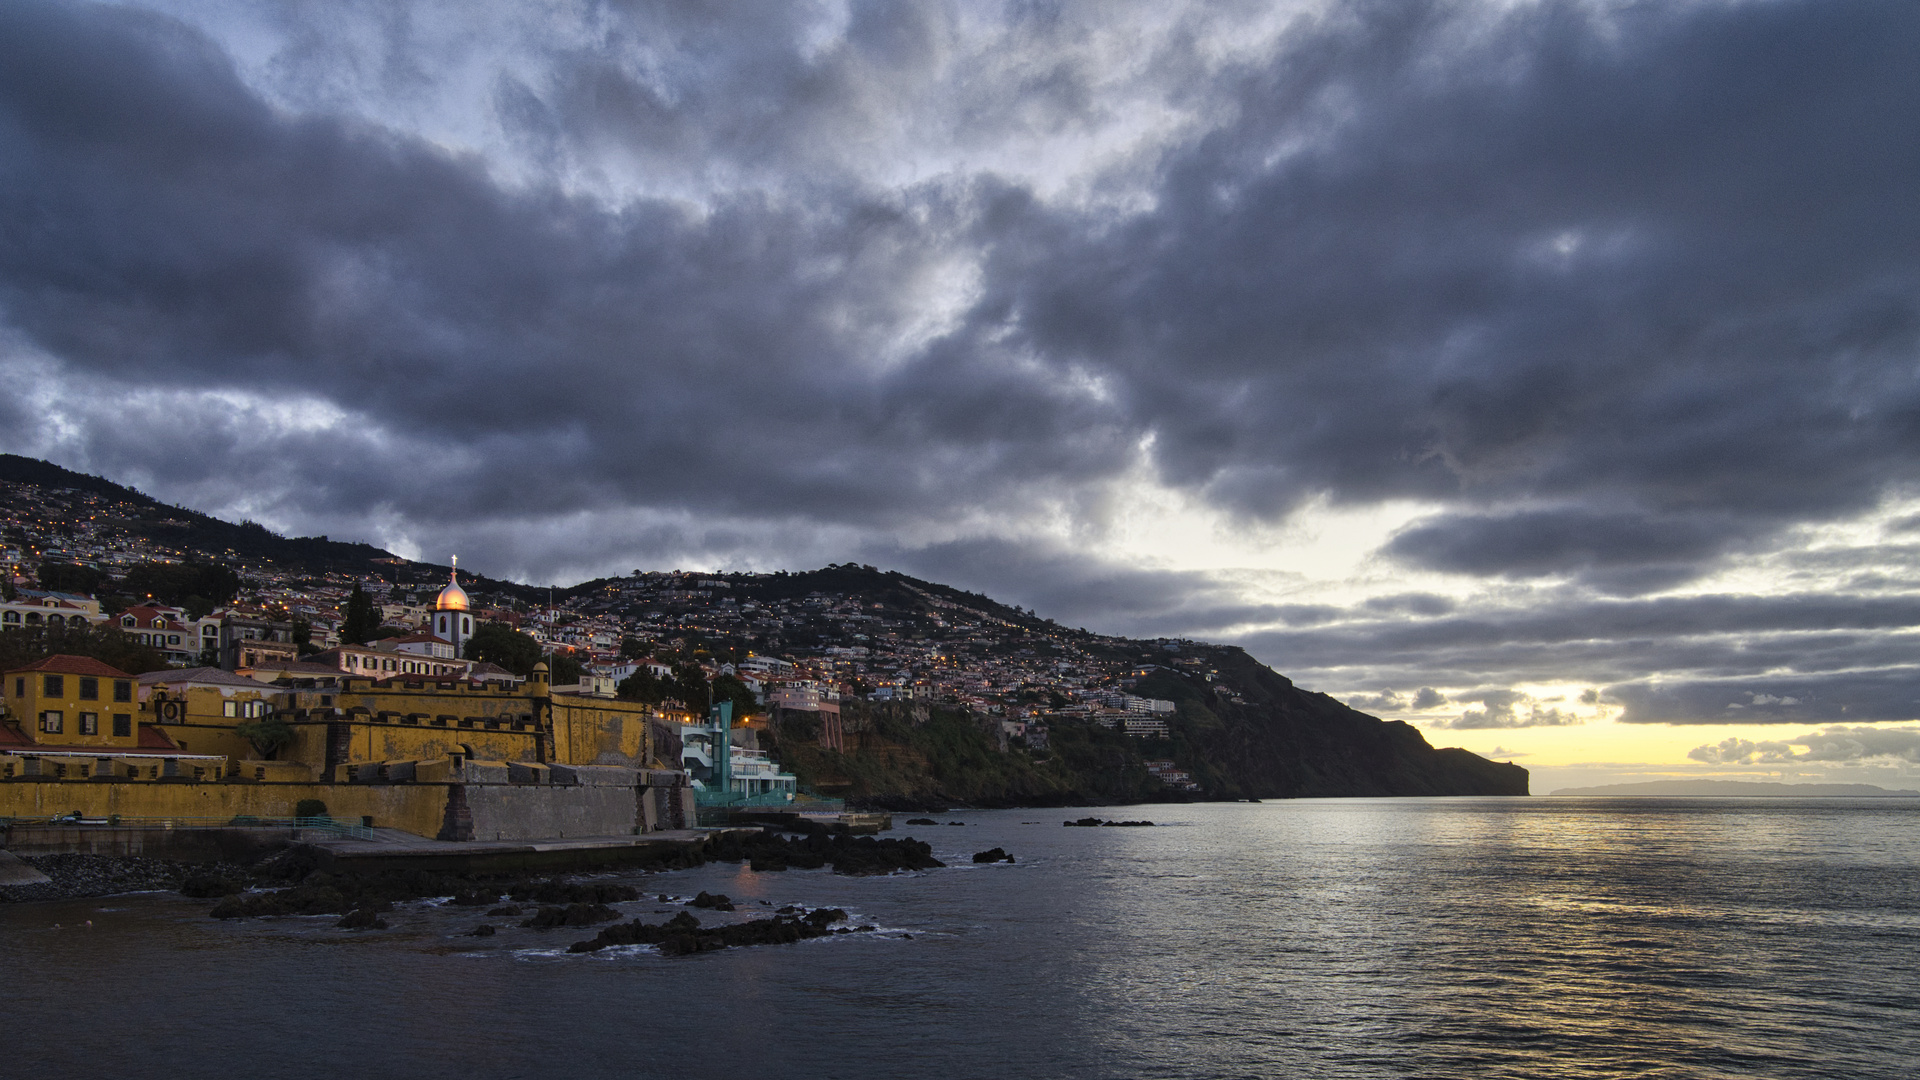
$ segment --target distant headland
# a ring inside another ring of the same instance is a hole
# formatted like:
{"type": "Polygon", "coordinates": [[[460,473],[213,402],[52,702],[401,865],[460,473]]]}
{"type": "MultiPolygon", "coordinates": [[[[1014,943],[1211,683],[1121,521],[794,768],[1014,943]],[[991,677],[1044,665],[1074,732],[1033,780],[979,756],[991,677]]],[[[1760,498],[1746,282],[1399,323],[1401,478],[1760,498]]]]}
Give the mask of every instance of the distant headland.
{"type": "Polygon", "coordinates": [[[1697,780],[1667,780],[1646,782],[1557,789],[1552,796],[1639,797],[1792,797],[1809,798],[1860,797],[1891,797],[1920,798],[1920,790],[1891,790],[1868,784],[1832,784],[1697,780]]]}

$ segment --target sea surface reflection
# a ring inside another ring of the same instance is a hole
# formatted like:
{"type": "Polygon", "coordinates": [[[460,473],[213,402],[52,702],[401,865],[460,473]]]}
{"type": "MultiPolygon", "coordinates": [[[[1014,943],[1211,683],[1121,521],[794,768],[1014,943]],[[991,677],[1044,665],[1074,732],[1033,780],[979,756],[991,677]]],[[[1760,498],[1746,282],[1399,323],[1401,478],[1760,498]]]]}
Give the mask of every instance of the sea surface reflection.
{"type": "Polygon", "coordinates": [[[702,888],[757,902],[840,906],[879,928],[870,934],[669,959],[640,948],[567,956],[580,931],[535,931],[434,902],[403,906],[386,932],[341,932],[330,918],[214,922],[206,903],[162,894],[0,907],[0,963],[10,993],[6,1055],[11,1075],[598,1077],[1911,1077],[1920,1045],[1920,800],[1307,800],[1091,811],[1109,817],[1152,816],[1162,828],[1062,829],[1063,811],[956,812],[915,830],[952,869],[855,880],[820,871],[761,873],[723,864],[669,874],[629,875],[651,898],[621,908],[657,920],[702,888]],[[967,856],[998,845],[1020,861],[976,868],[967,856]],[[492,939],[464,936],[480,921],[503,927],[492,939]]]}

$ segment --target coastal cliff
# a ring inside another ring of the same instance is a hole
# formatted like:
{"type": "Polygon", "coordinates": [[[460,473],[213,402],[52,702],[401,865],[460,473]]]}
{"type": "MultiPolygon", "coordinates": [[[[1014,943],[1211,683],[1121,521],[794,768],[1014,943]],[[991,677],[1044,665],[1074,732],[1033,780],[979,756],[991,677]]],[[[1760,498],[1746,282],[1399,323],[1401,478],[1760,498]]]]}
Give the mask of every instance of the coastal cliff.
{"type": "Polygon", "coordinates": [[[1055,720],[1048,725],[1045,749],[999,744],[997,719],[957,709],[900,703],[847,702],[845,751],[822,750],[805,715],[784,714],[767,732],[771,748],[805,786],[867,806],[905,810],[960,804],[980,806],[1092,805],[1147,801],[1364,796],[1528,795],[1528,772],[1522,767],[1489,761],[1460,748],[1436,749],[1412,726],[1363,714],[1323,694],[1306,692],[1236,648],[1209,646],[1212,679],[1159,666],[1134,684],[1136,693],[1174,702],[1165,737],[1136,738],[1086,722],[1055,720]],[[1164,783],[1147,769],[1148,761],[1169,761],[1192,776],[1196,791],[1164,783]]]}

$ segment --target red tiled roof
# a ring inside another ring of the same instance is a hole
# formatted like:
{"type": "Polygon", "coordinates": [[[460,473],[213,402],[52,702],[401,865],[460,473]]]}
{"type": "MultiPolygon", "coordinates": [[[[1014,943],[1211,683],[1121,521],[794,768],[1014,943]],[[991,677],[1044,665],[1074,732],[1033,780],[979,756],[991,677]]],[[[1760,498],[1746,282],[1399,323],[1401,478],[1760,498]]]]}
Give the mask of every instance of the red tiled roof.
{"type": "Polygon", "coordinates": [[[34,746],[32,739],[27,736],[17,727],[10,724],[0,724],[0,747],[19,746],[34,746]]]}
{"type": "Polygon", "coordinates": [[[176,750],[180,749],[170,736],[156,725],[142,722],[138,727],[138,748],[145,750],[176,750]]]}
{"type": "Polygon", "coordinates": [[[123,679],[132,679],[132,675],[92,658],[65,654],[56,654],[14,671],[41,672],[55,674],[71,674],[123,679]]]}

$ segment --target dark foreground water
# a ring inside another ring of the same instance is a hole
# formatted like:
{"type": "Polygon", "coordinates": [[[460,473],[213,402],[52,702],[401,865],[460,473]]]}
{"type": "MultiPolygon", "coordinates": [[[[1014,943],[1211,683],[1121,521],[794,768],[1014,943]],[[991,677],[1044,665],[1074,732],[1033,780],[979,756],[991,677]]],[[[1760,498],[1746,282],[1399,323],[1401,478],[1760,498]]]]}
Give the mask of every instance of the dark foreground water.
{"type": "MultiPolygon", "coordinates": [[[[591,932],[506,929],[490,940],[462,937],[485,910],[409,904],[383,933],[339,931],[328,918],[214,922],[205,902],[158,894],[0,907],[0,1076],[499,1077],[1777,1077],[1908,1078],[1920,1073],[1920,800],[1439,799],[1330,801],[938,815],[967,825],[897,829],[930,840],[952,869],[868,880],[809,870],[763,875],[724,864],[668,874],[616,876],[683,899],[704,888],[747,900],[843,906],[877,933],[668,959],[641,948],[568,957],[565,946],[591,932]],[[1061,819],[1087,812],[1170,823],[1154,829],[1065,829],[1061,819]],[[1000,845],[1020,861],[975,868],[971,852],[1000,845]]],[[[667,906],[651,900],[621,908],[662,919],[667,906]]]]}

